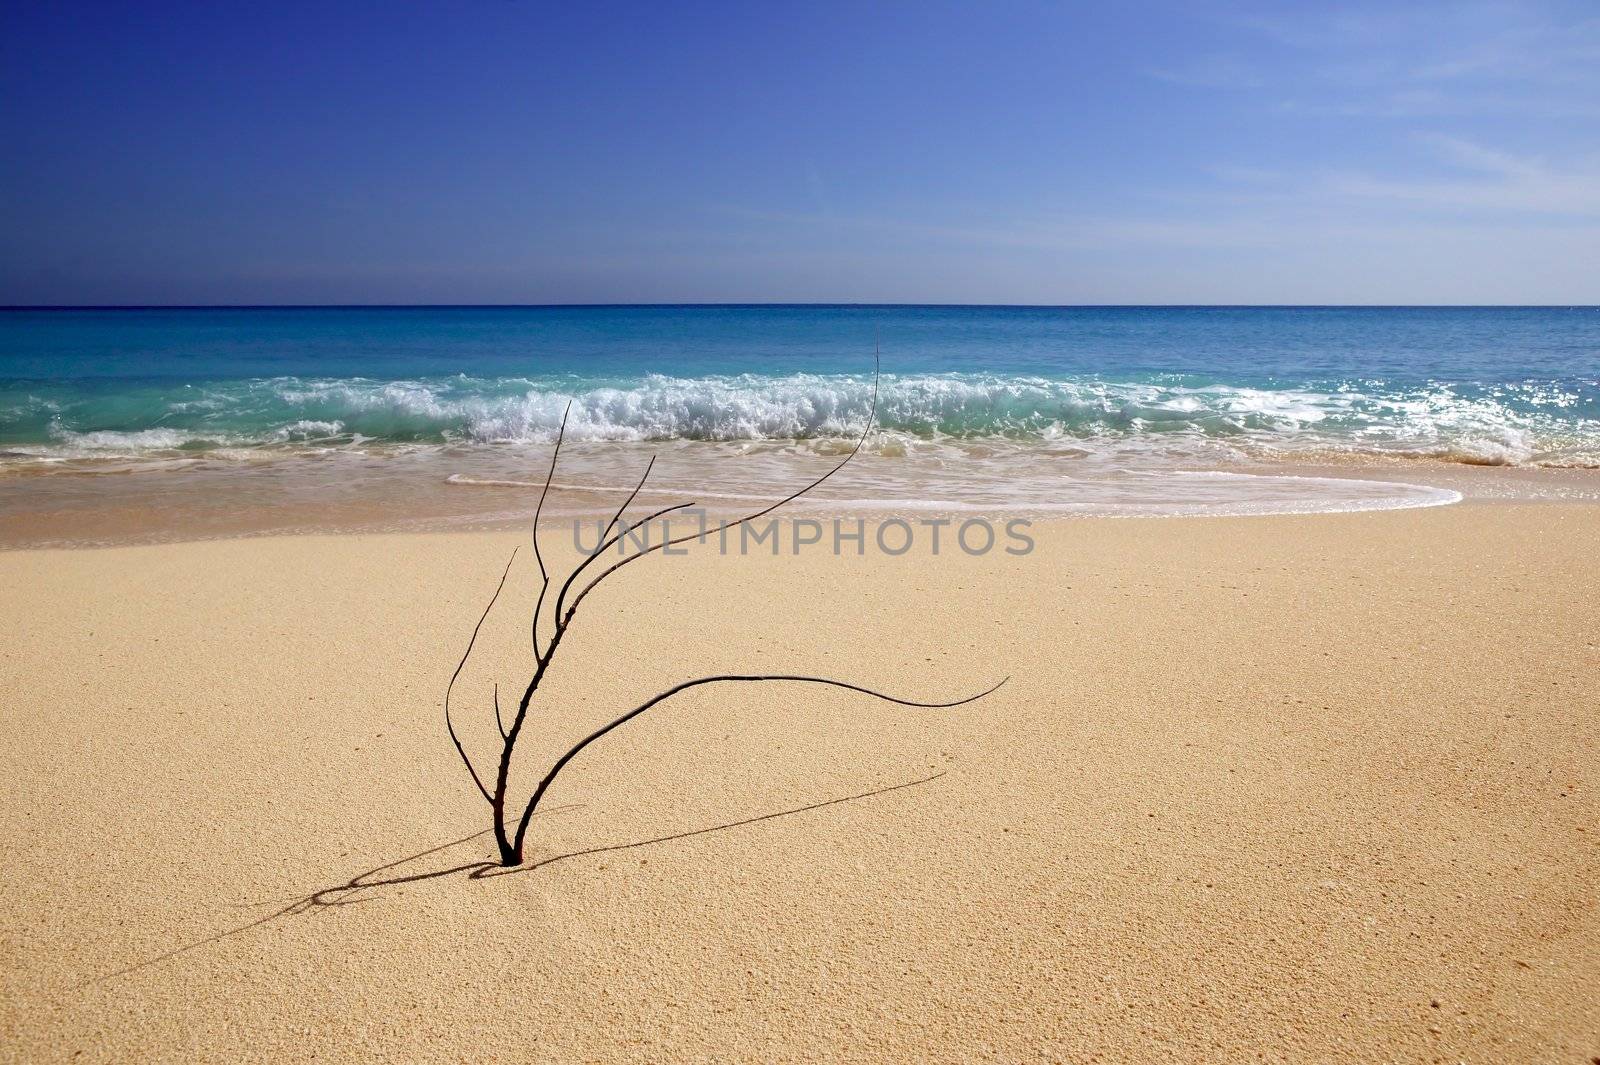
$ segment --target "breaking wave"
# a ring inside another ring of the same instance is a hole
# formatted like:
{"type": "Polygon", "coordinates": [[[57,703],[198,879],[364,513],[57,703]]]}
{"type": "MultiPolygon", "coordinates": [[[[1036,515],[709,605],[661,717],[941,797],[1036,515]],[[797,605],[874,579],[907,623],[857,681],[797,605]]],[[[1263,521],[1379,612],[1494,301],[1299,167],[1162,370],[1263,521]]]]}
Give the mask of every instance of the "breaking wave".
{"type": "MultiPolygon", "coordinates": [[[[469,377],[404,380],[277,378],[146,387],[144,392],[109,395],[0,391],[6,460],[207,452],[226,449],[317,448],[537,443],[553,440],[566,411],[568,440],[826,441],[860,432],[873,402],[871,376],[797,374],[786,376],[645,377],[626,381],[469,377]]],[[[1401,455],[1461,463],[1499,465],[1600,466],[1600,386],[1595,382],[1538,382],[1485,386],[1352,381],[1282,388],[1249,387],[1177,377],[1127,381],[964,374],[885,376],[879,387],[880,450],[913,447],[920,441],[1006,439],[1056,445],[1207,441],[1251,455],[1401,455]]]]}

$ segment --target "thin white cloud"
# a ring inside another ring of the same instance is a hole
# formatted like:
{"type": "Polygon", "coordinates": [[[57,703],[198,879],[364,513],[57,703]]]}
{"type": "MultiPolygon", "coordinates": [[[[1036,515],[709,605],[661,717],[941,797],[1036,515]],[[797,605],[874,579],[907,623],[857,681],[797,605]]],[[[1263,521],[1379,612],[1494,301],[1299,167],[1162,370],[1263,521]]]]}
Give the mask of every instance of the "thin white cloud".
{"type": "MultiPolygon", "coordinates": [[[[1241,47],[1255,57],[1264,46],[1275,61],[1254,59],[1251,87],[1261,89],[1271,107],[1296,113],[1401,119],[1499,115],[1533,115],[1543,118],[1600,119],[1600,21],[1591,8],[1574,11],[1554,4],[1475,3],[1363,9],[1307,10],[1226,20],[1229,27],[1246,39],[1241,47]]],[[[1199,60],[1193,71],[1180,67],[1159,74],[1186,87],[1208,88],[1208,60],[1199,60]]],[[[1240,88],[1242,83],[1223,83],[1216,87],[1240,88]]]]}
{"type": "Polygon", "coordinates": [[[1206,168],[1206,171],[1219,180],[1230,184],[1261,187],[1280,184],[1286,176],[1282,170],[1278,169],[1238,165],[1217,165],[1206,168]]]}
{"type": "Polygon", "coordinates": [[[1507,152],[1486,147],[1480,144],[1460,137],[1436,133],[1424,133],[1417,136],[1419,142],[1434,149],[1446,159],[1463,168],[1515,179],[1529,179],[1545,176],[1545,168],[1536,161],[1519,158],[1507,152]]]}
{"type": "Polygon", "coordinates": [[[1471,172],[1471,178],[1445,180],[1404,179],[1354,174],[1338,175],[1327,180],[1326,187],[1332,195],[1379,201],[1397,201],[1425,208],[1567,216],[1600,217],[1600,166],[1554,168],[1537,159],[1520,157],[1461,138],[1432,134],[1421,139],[1438,157],[1457,169],[1471,172]]]}
{"type": "Polygon", "coordinates": [[[1241,90],[1258,88],[1268,83],[1261,71],[1236,56],[1219,54],[1200,57],[1182,64],[1147,70],[1148,76],[1183,87],[1241,90]]]}

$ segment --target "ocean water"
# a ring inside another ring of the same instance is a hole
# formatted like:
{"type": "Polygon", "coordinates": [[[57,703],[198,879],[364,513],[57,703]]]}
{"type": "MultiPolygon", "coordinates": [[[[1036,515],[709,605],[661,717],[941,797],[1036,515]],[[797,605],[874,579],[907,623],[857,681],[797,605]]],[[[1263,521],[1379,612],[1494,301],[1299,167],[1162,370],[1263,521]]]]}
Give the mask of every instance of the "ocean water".
{"type": "MultiPolygon", "coordinates": [[[[0,312],[0,489],[62,475],[161,473],[157,494],[271,469],[273,484],[298,475],[330,491],[397,482],[509,490],[525,486],[569,405],[570,489],[613,490],[645,452],[665,452],[661,489],[720,487],[730,499],[763,497],[834,453],[863,428],[872,405],[874,344],[881,353],[876,430],[859,467],[830,497],[952,509],[1026,505],[1045,510],[1172,513],[1406,505],[1445,501],[1447,493],[1425,490],[1434,465],[1600,468],[1600,308],[1091,308],[712,306],[663,307],[16,310],[0,312]],[[1284,465],[1382,466],[1386,489],[1328,485],[1325,478],[1283,478],[1284,465]],[[1395,486],[1395,465],[1417,472],[1418,490],[1395,486]]],[[[78,486],[55,494],[76,499],[119,492],[78,486]]]]}

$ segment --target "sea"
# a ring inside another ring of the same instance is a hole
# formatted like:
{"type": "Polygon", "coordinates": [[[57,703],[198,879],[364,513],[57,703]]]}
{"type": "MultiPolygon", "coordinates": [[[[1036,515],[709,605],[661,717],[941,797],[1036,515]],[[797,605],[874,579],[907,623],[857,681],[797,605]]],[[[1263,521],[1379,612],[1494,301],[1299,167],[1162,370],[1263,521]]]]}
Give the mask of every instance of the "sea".
{"type": "Polygon", "coordinates": [[[1306,513],[1446,505],[1467,496],[1593,498],[1600,461],[1600,307],[1098,307],[685,305],[678,306],[0,309],[0,541],[12,546],[119,543],[261,532],[474,527],[527,520],[564,418],[564,443],[549,507],[553,514],[603,510],[657,458],[640,503],[684,499],[731,511],[780,497],[826,470],[867,434],[859,457],[796,506],[840,511],[1124,516],[1306,513]]]}

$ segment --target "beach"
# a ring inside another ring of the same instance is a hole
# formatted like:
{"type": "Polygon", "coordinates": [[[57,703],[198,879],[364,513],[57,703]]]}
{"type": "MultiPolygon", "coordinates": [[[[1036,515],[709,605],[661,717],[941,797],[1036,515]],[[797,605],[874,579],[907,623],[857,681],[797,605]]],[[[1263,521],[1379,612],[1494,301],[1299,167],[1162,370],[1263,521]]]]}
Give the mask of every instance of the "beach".
{"type": "Polygon", "coordinates": [[[0,183],[0,1063],[689,1065],[1250,1062],[1320,1065],[1600,1065],[1600,153],[1600,16],[1586,4],[1220,4],[411,6],[195,5],[169,18],[138,5],[9,4],[0,35],[0,130],[15,159],[0,183]]]}
{"type": "MultiPolygon", "coordinates": [[[[958,1061],[1331,1060],[1588,1062],[1600,1054],[1600,569],[1600,505],[1469,501],[1455,506],[1350,514],[1037,520],[1028,555],[867,551],[653,557],[618,574],[586,603],[531,715],[512,790],[525,796],[546,760],[617,713],[682,680],[719,671],[821,673],[922,701],[958,698],[1010,678],[993,696],[950,710],[917,710],[799,684],[709,686],[684,693],[594,744],[562,775],[533,821],[524,868],[486,876],[488,812],[450,746],[440,711],[445,685],[514,545],[524,545],[456,694],[465,746],[492,764],[491,684],[517,691],[528,676],[527,611],[538,586],[524,531],[284,536],[104,548],[0,551],[0,591],[11,623],[0,660],[6,787],[0,790],[0,1058],[10,1061],[958,1061]]],[[[553,562],[571,563],[570,541],[558,527],[548,539],[553,562]]]]}

